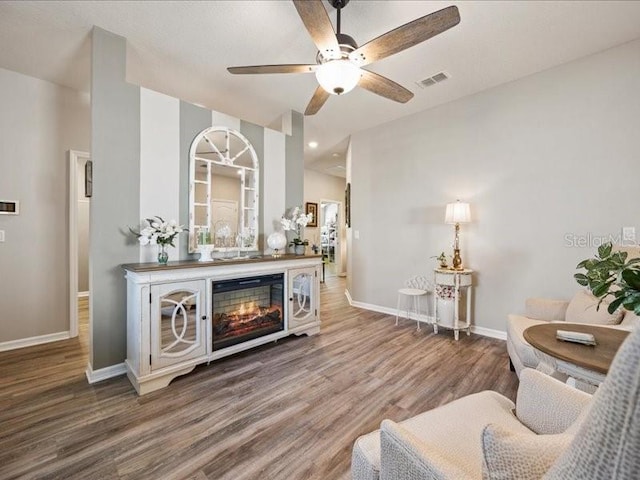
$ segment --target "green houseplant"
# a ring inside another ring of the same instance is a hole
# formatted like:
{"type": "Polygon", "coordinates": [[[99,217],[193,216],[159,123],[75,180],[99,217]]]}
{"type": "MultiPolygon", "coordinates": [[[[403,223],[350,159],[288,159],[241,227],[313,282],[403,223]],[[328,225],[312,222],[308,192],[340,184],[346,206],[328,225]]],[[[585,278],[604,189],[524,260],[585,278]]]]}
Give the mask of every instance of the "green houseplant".
{"type": "Polygon", "coordinates": [[[577,273],[573,276],[579,284],[590,289],[594,296],[600,299],[599,306],[606,298],[609,302],[608,311],[612,313],[620,307],[640,315],[640,258],[627,260],[628,252],[614,251],[611,242],[599,246],[596,257],[584,260],[578,264],[576,268],[585,270],[585,273],[577,273]],[[606,297],[613,297],[612,301],[606,297]]]}
{"type": "Polygon", "coordinates": [[[447,257],[444,252],[441,252],[440,255],[436,256],[432,256],[431,258],[435,258],[439,263],[439,267],[442,268],[448,268],[447,257]]]}

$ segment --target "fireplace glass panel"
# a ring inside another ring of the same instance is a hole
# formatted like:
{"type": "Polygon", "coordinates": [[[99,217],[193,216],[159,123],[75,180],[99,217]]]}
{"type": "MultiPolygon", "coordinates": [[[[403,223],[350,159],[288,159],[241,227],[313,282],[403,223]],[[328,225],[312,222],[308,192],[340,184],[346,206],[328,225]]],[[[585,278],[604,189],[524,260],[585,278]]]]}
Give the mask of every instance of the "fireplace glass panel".
{"type": "Polygon", "coordinates": [[[284,330],[284,311],[283,307],[284,273],[275,274],[246,278],[213,282],[213,350],[218,350],[256,338],[284,330]]]}

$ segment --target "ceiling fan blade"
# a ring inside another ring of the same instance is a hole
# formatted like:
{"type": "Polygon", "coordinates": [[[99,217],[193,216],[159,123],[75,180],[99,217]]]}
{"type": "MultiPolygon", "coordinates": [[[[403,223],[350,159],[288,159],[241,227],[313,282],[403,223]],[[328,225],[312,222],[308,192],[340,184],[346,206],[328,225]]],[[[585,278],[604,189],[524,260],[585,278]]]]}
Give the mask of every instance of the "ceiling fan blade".
{"type": "Polygon", "coordinates": [[[407,103],[414,95],[413,93],[400,85],[387,78],[367,70],[361,69],[363,73],[358,85],[376,94],[400,103],[407,103]]]}
{"type": "Polygon", "coordinates": [[[457,6],[450,6],[410,22],[386,33],[372,40],[350,53],[349,58],[360,66],[366,65],[382,59],[418,44],[451,28],[461,22],[457,6]]]}
{"type": "Polygon", "coordinates": [[[318,86],[304,113],[307,116],[316,114],[324,104],[329,97],[331,95],[320,86],[318,86]]]}
{"type": "Polygon", "coordinates": [[[336,58],[340,56],[340,48],[330,19],[323,5],[321,0],[292,0],[297,11],[309,33],[315,45],[325,58],[336,58]]]}
{"type": "Polygon", "coordinates": [[[318,66],[317,64],[284,64],[280,65],[269,65],[251,66],[229,67],[226,69],[233,74],[267,74],[290,73],[308,73],[315,72],[318,66]]]}

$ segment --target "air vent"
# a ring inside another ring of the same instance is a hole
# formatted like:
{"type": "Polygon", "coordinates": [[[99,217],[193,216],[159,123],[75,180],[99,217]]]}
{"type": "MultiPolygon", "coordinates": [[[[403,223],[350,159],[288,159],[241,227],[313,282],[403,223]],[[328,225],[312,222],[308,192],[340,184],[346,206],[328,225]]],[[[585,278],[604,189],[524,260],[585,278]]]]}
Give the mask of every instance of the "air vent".
{"type": "Polygon", "coordinates": [[[444,72],[440,72],[436,74],[421,81],[416,82],[419,87],[425,88],[434,85],[443,81],[449,78],[448,74],[444,72]]]}

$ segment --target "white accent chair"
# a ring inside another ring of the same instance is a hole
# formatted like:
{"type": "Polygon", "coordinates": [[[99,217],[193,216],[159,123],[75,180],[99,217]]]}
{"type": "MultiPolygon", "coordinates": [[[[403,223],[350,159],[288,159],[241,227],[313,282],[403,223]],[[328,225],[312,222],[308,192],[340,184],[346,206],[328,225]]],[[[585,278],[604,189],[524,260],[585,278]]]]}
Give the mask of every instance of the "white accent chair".
{"type": "Polygon", "coordinates": [[[620,349],[603,384],[593,397],[532,369],[523,369],[516,404],[496,392],[486,391],[468,396],[399,423],[384,419],[379,430],[358,438],[354,444],[352,458],[352,480],[480,479],[507,479],[530,480],[543,478],[552,480],[605,479],[629,480],[638,478],[640,461],[640,329],[636,329],[629,336],[620,349]]]}
{"type": "Polygon", "coordinates": [[[420,314],[420,298],[433,290],[432,284],[424,276],[418,275],[412,277],[405,282],[405,288],[398,289],[398,294],[396,314],[396,327],[398,324],[400,312],[401,300],[405,298],[406,310],[406,318],[410,319],[409,309],[411,305],[416,318],[417,326],[417,330],[420,330],[420,322],[418,318],[420,314]]]}

